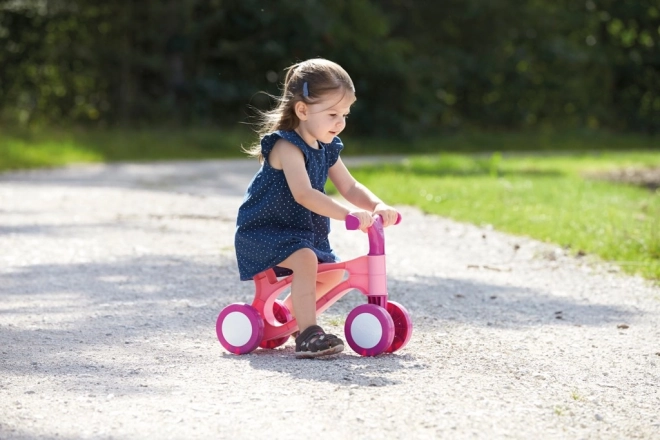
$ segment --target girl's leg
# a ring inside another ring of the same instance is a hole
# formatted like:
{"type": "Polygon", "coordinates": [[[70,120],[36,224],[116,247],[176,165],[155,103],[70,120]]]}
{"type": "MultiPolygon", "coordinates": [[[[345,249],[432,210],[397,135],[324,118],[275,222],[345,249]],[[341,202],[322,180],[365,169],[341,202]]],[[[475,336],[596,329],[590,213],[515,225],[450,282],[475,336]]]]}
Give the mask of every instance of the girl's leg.
{"type": "MultiPolygon", "coordinates": [[[[315,302],[342,281],[344,277],[344,270],[333,270],[326,272],[317,274],[315,302]]],[[[293,317],[296,316],[293,308],[292,295],[290,294],[284,299],[284,303],[291,312],[293,317]]]]}
{"type": "MultiPolygon", "coordinates": [[[[296,338],[296,357],[301,358],[324,356],[338,353],[344,350],[343,341],[334,335],[327,334],[316,323],[316,296],[318,261],[316,255],[311,249],[304,248],[295,252],[285,260],[277,265],[294,271],[291,288],[292,310],[296,317],[300,333],[296,338]]],[[[328,277],[324,277],[324,285],[327,290],[328,277]]]]}
{"type": "Polygon", "coordinates": [[[321,273],[317,275],[317,292],[316,297],[317,301],[320,298],[340,283],[343,279],[345,274],[345,270],[332,270],[327,272],[321,273]]]}
{"type": "Polygon", "coordinates": [[[304,248],[295,252],[282,262],[277,265],[283,267],[293,270],[294,274],[292,281],[290,298],[293,306],[291,310],[297,320],[299,328],[301,332],[311,326],[316,325],[316,289],[318,262],[316,254],[310,248],[304,248]]]}

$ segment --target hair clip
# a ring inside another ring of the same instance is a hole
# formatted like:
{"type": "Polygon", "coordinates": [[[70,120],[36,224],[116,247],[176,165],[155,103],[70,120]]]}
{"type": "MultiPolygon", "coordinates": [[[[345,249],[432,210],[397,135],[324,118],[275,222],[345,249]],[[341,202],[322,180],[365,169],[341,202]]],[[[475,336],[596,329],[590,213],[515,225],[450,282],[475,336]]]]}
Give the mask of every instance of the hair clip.
{"type": "Polygon", "coordinates": [[[308,97],[309,96],[308,83],[305,81],[303,84],[303,95],[304,97],[308,97]]]}

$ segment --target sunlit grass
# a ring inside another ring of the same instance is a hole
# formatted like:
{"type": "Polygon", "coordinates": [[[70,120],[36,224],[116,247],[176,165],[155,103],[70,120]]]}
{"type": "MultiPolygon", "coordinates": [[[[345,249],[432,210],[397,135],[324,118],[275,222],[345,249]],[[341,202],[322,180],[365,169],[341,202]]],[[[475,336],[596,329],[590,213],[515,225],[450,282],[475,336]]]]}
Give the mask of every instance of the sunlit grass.
{"type": "MultiPolygon", "coordinates": [[[[16,130],[0,127],[0,170],[57,166],[78,162],[146,161],[163,160],[233,158],[246,157],[240,146],[248,146],[256,141],[255,133],[247,126],[240,125],[232,128],[182,128],[171,127],[140,129],[66,129],[48,128],[30,131],[16,130]]],[[[660,139],[641,135],[627,134],[615,135],[597,132],[529,132],[504,132],[490,133],[473,130],[454,134],[445,134],[408,140],[389,138],[359,138],[348,135],[341,135],[345,145],[342,155],[435,154],[440,152],[521,151],[533,151],[542,153],[553,153],[559,151],[577,151],[635,149],[651,148],[660,143],[660,139]]]]}
{"type": "Polygon", "coordinates": [[[595,254],[607,260],[616,262],[629,272],[660,280],[660,192],[628,185],[586,178],[584,174],[625,166],[660,167],[660,153],[649,152],[538,156],[504,156],[496,154],[489,157],[447,154],[425,157],[414,157],[399,165],[371,166],[353,170],[353,175],[389,203],[415,205],[427,212],[481,225],[490,225],[500,230],[558,244],[574,252],[595,254]]]}
{"type": "Polygon", "coordinates": [[[78,162],[98,162],[104,159],[99,153],[83,147],[70,140],[54,141],[43,140],[37,144],[33,144],[22,139],[12,138],[10,139],[5,139],[0,147],[0,170],[5,169],[14,169],[55,166],[78,162]]]}
{"type": "Polygon", "coordinates": [[[25,132],[4,132],[0,134],[0,171],[5,170],[58,166],[75,163],[129,161],[184,160],[245,157],[240,146],[248,146],[255,138],[248,130],[193,129],[179,130],[158,129],[132,130],[66,130],[46,129],[48,130],[25,132]]]}

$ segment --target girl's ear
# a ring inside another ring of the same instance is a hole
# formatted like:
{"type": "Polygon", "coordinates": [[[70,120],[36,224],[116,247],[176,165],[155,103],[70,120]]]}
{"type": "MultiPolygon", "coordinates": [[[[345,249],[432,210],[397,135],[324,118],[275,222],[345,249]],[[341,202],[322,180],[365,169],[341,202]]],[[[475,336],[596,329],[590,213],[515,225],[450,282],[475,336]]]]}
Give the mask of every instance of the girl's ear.
{"type": "Polygon", "coordinates": [[[304,121],[307,119],[308,112],[308,108],[306,104],[303,101],[299,101],[295,104],[294,109],[295,113],[299,120],[304,121]]]}

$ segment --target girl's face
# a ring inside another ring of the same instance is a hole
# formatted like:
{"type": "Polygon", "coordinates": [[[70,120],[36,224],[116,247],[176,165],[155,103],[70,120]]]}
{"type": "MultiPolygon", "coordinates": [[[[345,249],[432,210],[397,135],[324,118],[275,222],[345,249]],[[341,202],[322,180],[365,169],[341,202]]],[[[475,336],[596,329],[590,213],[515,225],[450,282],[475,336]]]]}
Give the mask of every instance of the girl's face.
{"type": "Polygon", "coordinates": [[[346,119],[350,111],[350,107],[354,103],[356,99],[353,93],[341,90],[322,96],[318,103],[310,104],[302,104],[306,107],[297,113],[301,122],[299,127],[303,138],[310,146],[316,143],[309,140],[317,140],[324,143],[329,143],[342,132],[346,125],[346,119]]]}

